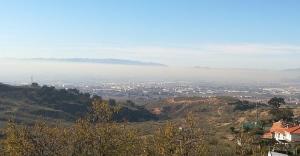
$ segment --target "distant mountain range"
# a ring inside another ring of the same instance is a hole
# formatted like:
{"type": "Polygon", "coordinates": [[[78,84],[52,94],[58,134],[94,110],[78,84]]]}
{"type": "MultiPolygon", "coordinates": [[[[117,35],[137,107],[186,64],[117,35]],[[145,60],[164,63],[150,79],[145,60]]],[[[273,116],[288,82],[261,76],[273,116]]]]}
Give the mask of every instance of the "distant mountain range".
{"type": "Polygon", "coordinates": [[[300,68],[293,68],[291,69],[286,69],[282,71],[289,72],[300,72],[300,68]]]}
{"type": "Polygon", "coordinates": [[[208,69],[215,70],[234,70],[249,71],[268,71],[283,72],[300,72],[300,68],[292,68],[279,70],[273,69],[274,70],[270,69],[261,69],[257,68],[259,69],[251,68],[219,68],[215,67],[201,66],[195,66],[192,68],[197,69],[203,69],[210,70],[208,69]]]}
{"type": "Polygon", "coordinates": [[[199,69],[213,69],[213,68],[205,66],[195,66],[192,68],[199,69]]]}
{"type": "Polygon", "coordinates": [[[163,64],[151,62],[146,62],[133,60],[117,59],[100,59],[82,58],[30,58],[28,59],[22,59],[20,60],[38,61],[48,61],[65,62],[71,62],[84,63],[88,63],[105,64],[111,64],[128,65],[132,65],[149,66],[168,66],[163,64]]]}

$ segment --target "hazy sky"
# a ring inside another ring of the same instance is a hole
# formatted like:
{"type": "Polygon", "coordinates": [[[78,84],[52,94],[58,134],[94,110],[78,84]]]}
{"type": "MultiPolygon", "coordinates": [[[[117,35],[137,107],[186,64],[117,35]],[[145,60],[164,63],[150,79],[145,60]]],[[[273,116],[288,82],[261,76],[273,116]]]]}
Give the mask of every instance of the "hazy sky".
{"type": "Polygon", "coordinates": [[[21,58],[44,57],[69,58],[79,57],[90,58],[110,58],[127,59],[163,63],[172,66],[203,66],[229,68],[264,68],[273,69],[300,68],[300,1],[296,0],[193,0],[60,0],[7,0],[0,3],[0,57],[16,57],[21,58]]]}
{"type": "Polygon", "coordinates": [[[107,81],[109,82],[120,81],[130,82],[141,81],[178,81],[201,82],[223,82],[238,83],[261,82],[265,82],[269,83],[274,82],[280,82],[290,80],[299,80],[300,73],[298,72],[293,73],[269,70],[252,70],[230,69],[221,69],[199,68],[175,67],[143,66],[123,65],[111,65],[87,63],[78,63],[35,61],[26,61],[12,60],[6,61],[0,60],[0,82],[9,83],[18,83],[25,82],[29,83],[31,76],[39,83],[64,82],[93,82],[91,83],[107,81]]]}

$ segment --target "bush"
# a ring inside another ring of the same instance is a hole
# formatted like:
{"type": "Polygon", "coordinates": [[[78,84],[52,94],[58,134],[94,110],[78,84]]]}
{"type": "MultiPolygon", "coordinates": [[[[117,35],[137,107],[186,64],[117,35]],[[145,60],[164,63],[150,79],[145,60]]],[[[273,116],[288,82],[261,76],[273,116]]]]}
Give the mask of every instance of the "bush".
{"type": "Polygon", "coordinates": [[[278,121],[282,119],[282,120],[287,121],[292,121],[294,116],[293,112],[291,112],[293,111],[287,108],[283,108],[281,109],[271,109],[269,113],[272,115],[272,119],[276,121],[278,121]]]}

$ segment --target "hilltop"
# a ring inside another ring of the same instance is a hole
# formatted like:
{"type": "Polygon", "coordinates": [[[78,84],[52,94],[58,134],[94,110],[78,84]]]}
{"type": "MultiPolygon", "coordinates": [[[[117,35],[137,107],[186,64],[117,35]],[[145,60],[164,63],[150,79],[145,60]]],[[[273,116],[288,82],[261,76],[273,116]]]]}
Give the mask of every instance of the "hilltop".
{"type": "MultiPolygon", "coordinates": [[[[241,113],[245,113],[248,111],[255,110],[256,104],[246,101],[240,101],[239,99],[231,97],[178,97],[176,98],[169,98],[161,101],[157,103],[153,104],[147,106],[153,113],[158,115],[162,118],[180,118],[184,117],[187,113],[191,112],[203,118],[210,117],[215,117],[220,116],[223,120],[225,116],[235,116],[241,113]]],[[[259,110],[266,109],[269,107],[263,103],[258,105],[259,110]]]]}
{"type": "MultiPolygon", "coordinates": [[[[88,111],[89,111],[89,107],[92,101],[91,95],[87,93],[82,93],[76,89],[57,89],[53,87],[49,86],[40,86],[36,84],[25,86],[13,86],[0,83],[0,121],[3,122],[7,121],[11,119],[18,122],[27,123],[31,123],[37,120],[44,119],[49,122],[59,120],[65,122],[72,122],[81,117],[85,116],[88,111]]],[[[114,119],[117,121],[125,120],[130,121],[136,121],[157,120],[156,116],[152,114],[143,107],[141,106],[137,106],[133,103],[129,101],[118,104],[121,106],[119,113],[115,115],[114,119]]]]}
{"type": "MultiPolygon", "coordinates": [[[[203,128],[208,128],[216,132],[219,128],[223,128],[218,132],[223,133],[229,133],[229,127],[240,126],[247,122],[252,122],[256,121],[256,104],[246,101],[241,101],[238,99],[231,97],[211,97],[207,98],[201,97],[178,97],[176,98],[169,98],[153,104],[148,105],[147,108],[153,113],[159,116],[163,120],[180,120],[185,117],[188,113],[192,113],[196,116],[200,126],[203,128]]],[[[267,104],[258,104],[257,110],[258,112],[259,120],[269,120],[270,116],[268,112],[270,108],[267,104]]]]}

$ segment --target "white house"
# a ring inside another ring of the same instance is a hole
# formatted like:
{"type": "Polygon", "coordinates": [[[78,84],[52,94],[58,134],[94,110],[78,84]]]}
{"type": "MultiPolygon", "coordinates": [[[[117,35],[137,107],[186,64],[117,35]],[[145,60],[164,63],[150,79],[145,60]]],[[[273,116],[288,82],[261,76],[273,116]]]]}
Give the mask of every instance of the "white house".
{"type": "Polygon", "coordinates": [[[293,142],[300,142],[300,125],[288,124],[283,123],[285,122],[280,121],[273,123],[273,124],[270,130],[263,135],[263,139],[264,138],[272,139],[273,138],[280,142],[280,141],[293,142]]]}

